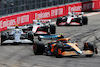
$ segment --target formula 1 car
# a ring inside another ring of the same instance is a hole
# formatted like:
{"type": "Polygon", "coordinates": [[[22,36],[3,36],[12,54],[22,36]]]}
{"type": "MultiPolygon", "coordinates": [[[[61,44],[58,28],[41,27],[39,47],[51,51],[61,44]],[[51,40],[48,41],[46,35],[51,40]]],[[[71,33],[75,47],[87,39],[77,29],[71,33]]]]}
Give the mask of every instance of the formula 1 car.
{"type": "Polygon", "coordinates": [[[57,36],[57,40],[54,40],[47,43],[49,44],[46,45],[42,42],[41,41],[37,42],[35,42],[33,46],[33,50],[35,55],[41,54],[48,55],[52,55],[58,58],[60,58],[64,56],[78,56],[85,55],[87,57],[92,57],[93,55],[98,53],[96,45],[89,43],[89,42],[84,44],[84,46],[82,50],[79,48],[77,43],[75,43],[71,42],[71,39],[69,38],[65,38],[59,35],[49,35],[51,36],[47,35],[41,35],[40,38],[51,38],[49,39],[54,38],[56,38],[57,36]]]}
{"type": "Polygon", "coordinates": [[[55,34],[56,32],[56,26],[54,24],[50,24],[51,20],[41,20],[37,19],[39,20],[33,20],[33,24],[29,24],[27,25],[29,30],[31,30],[34,34],[38,35],[43,34],[55,34]]]}
{"type": "Polygon", "coordinates": [[[25,29],[25,27],[19,27],[19,29],[17,25],[16,27],[8,27],[7,29],[13,30],[10,32],[3,32],[5,31],[1,32],[1,45],[5,45],[10,44],[14,45],[17,44],[15,45],[22,44],[28,44],[33,45],[34,41],[33,32],[29,31],[25,33],[24,34],[23,29],[25,29]]]}
{"type": "Polygon", "coordinates": [[[84,13],[82,12],[71,12],[73,13],[69,12],[68,15],[69,16],[58,17],[56,23],[57,26],[62,26],[66,25],[64,26],[75,25],[79,25],[80,26],[89,24],[88,23],[88,17],[87,16],[83,16],[84,13]]]}

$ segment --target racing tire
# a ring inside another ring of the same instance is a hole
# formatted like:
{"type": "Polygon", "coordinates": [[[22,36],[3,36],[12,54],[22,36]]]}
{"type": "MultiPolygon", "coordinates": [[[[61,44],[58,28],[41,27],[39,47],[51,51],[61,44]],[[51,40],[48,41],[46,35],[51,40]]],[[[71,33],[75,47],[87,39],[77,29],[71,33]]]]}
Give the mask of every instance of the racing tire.
{"type": "Polygon", "coordinates": [[[92,57],[94,55],[86,55],[86,57],[92,57]]]}
{"type": "Polygon", "coordinates": [[[94,45],[89,43],[85,44],[84,45],[83,51],[84,50],[90,50],[94,52],[94,45]]]}
{"type": "Polygon", "coordinates": [[[58,24],[62,22],[62,18],[60,17],[58,17],[56,23],[57,26],[61,26],[58,24]]]}
{"type": "Polygon", "coordinates": [[[88,17],[86,16],[82,16],[82,21],[83,25],[87,25],[88,23],[88,17]]]}
{"type": "Polygon", "coordinates": [[[34,34],[32,32],[28,32],[28,40],[29,40],[33,41],[34,37],[34,34]]]}
{"type": "Polygon", "coordinates": [[[50,32],[51,34],[55,34],[56,32],[56,26],[52,24],[51,26],[50,24],[50,32]]]}
{"type": "Polygon", "coordinates": [[[43,44],[40,40],[39,42],[35,42],[33,46],[33,51],[35,55],[43,55],[43,54],[45,51],[45,47],[44,42],[43,44]]]}
{"type": "Polygon", "coordinates": [[[64,51],[64,47],[62,43],[60,41],[56,44],[56,48],[54,53],[55,53],[56,58],[60,58],[64,57],[60,54],[58,54],[58,49],[60,49],[62,53],[64,51]]]}
{"type": "Polygon", "coordinates": [[[56,54],[56,58],[62,58],[63,56],[59,54],[56,54]]]}
{"type": "Polygon", "coordinates": [[[62,58],[63,56],[59,54],[58,53],[58,48],[54,50],[55,57],[58,58],[62,58]]]}
{"type": "MultiPolygon", "coordinates": [[[[1,43],[3,46],[2,42],[8,39],[8,33],[6,32],[1,32],[1,43]]],[[[4,45],[5,45],[5,44],[4,43],[4,45]]]]}
{"type": "MultiPolygon", "coordinates": [[[[97,54],[98,53],[96,45],[89,43],[86,44],[88,45],[84,44],[84,46],[83,50],[89,50],[94,51],[92,52],[97,54]]],[[[94,54],[90,55],[86,55],[86,57],[92,57],[93,55],[94,54]]]]}

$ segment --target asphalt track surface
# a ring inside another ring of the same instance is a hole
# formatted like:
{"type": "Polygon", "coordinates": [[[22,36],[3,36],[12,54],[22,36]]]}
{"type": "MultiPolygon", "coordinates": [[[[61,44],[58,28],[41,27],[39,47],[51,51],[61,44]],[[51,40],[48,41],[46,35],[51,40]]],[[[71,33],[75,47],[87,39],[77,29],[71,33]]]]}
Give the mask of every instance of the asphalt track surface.
{"type": "MultiPolygon", "coordinates": [[[[94,57],[88,57],[82,56],[70,57],[56,58],[53,56],[36,55],[35,56],[32,50],[32,46],[26,45],[10,46],[12,45],[8,46],[0,46],[0,67],[100,67],[100,14],[98,14],[96,15],[90,16],[88,17],[89,21],[88,25],[80,26],[61,26],[57,27],[57,31],[56,34],[64,33],[62,34],[66,37],[67,37],[71,38],[73,42],[78,41],[79,47],[83,48],[83,42],[87,42],[86,41],[94,43],[98,46],[98,50],[99,52],[98,54],[93,56],[94,57]]],[[[35,41],[37,41],[37,36],[35,36],[35,41]]],[[[57,19],[52,19],[52,21],[54,21],[57,19]]],[[[46,42],[45,40],[44,42],[46,42]]]]}

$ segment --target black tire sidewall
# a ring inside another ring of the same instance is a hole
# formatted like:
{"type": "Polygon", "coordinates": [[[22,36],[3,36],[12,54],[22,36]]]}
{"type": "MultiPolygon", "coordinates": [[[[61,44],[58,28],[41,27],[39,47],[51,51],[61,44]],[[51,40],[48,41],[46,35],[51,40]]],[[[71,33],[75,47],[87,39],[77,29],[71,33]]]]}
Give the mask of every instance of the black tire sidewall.
{"type": "Polygon", "coordinates": [[[56,27],[53,23],[51,26],[50,24],[50,32],[51,34],[55,34],[56,32],[56,27]]]}
{"type": "Polygon", "coordinates": [[[1,32],[1,43],[6,40],[7,40],[7,36],[8,36],[7,32],[1,32]]]}
{"type": "Polygon", "coordinates": [[[28,32],[28,40],[29,40],[33,41],[34,37],[33,38],[34,34],[32,32],[28,32]]]}
{"type": "Polygon", "coordinates": [[[57,26],[61,26],[59,25],[58,24],[62,22],[62,18],[60,17],[58,17],[56,23],[57,26]]]}
{"type": "Polygon", "coordinates": [[[35,55],[42,54],[43,54],[45,50],[45,46],[44,43],[43,43],[40,41],[34,43],[33,47],[34,48],[34,46],[35,44],[36,48],[37,49],[33,50],[35,49],[32,50],[35,51],[34,53],[35,55]]]}
{"type": "Polygon", "coordinates": [[[86,16],[82,16],[82,23],[85,25],[89,24],[88,23],[88,17],[86,16]]]}

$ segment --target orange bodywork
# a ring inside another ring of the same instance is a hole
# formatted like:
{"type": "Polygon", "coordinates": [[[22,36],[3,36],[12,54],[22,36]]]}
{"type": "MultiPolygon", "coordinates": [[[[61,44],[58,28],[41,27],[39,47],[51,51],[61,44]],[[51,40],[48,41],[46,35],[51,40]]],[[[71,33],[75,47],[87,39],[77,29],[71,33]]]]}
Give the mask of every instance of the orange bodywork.
{"type": "Polygon", "coordinates": [[[75,49],[77,51],[82,51],[73,43],[66,43],[75,49]]]}
{"type": "Polygon", "coordinates": [[[52,52],[54,52],[54,48],[55,44],[50,45],[52,46],[51,51],[52,52]]]}
{"type": "Polygon", "coordinates": [[[62,54],[62,53],[60,49],[58,49],[58,54],[62,54]]]}
{"type": "MultiPolygon", "coordinates": [[[[76,43],[69,43],[70,38],[63,38],[56,40],[59,41],[64,40],[68,42],[66,43],[77,51],[81,51],[77,46],[79,45],[76,43]]],[[[67,55],[76,55],[75,51],[73,52],[74,51],[66,52],[62,52],[59,48],[58,50],[58,54],[67,55]]],[[[51,51],[52,52],[54,52],[55,48],[54,49],[55,44],[50,45],[52,46],[51,51]]],[[[50,41],[49,43],[55,42],[56,44],[56,41],[50,41]]]]}
{"type": "Polygon", "coordinates": [[[86,44],[85,42],[86,46],[87,48],[88,46],[87,42],[86,44]]]}
{"type": "Polygon", "coordinates": [[[50,43],[57,42],[54,40],[52,41],[48,42],[50,43]]]}
{"type": "Polygon", "coordinates": [[[86,54],[93,54],[93,51],[89,50],[84,50],[83,53],[86,54]]]}
{"type": "MultiPolygon", "coordinates": [[[[60,39],[59,39],[55,41],[50,41],[49,43],[53,43],[54,42],[54,44],[51,44],[52,48],[51,47],[51,52],[54,52],[56,48],[55,47],[57,41],[62,41],[62,40],[66,41],[66,44],[70,46],[74,49],[76,50],[74,51],[63,51],[62,53],[61,49],[58,48],[58,54],[65,56],[78,55],[78,54],[76,53],[81,51],[78,47],[78,44],[76,43],[69,43],[70,38],[62,38],[60,39]]],[[[89,55],[87,54],[92,54],[94,53],[90,50],[85,50],[87,51],[83,51],[82,50],[83,54],[89,55]]],[[[64,46],[65,46],[65,45],[64,44],[64,46]]]]}
{"type": "Polygon", "coordinates": [[[68,44],[69,41],[67,41],[71,39],[69,38],[60,38],[62,39],[58,39],[57,41],[66,40],[68,44]]]}
{"type": "Polygon", "coordinates": [[[75,51],[67,51],[60,53],[64,56],[76,55],[77,55],[75,51]]]}

